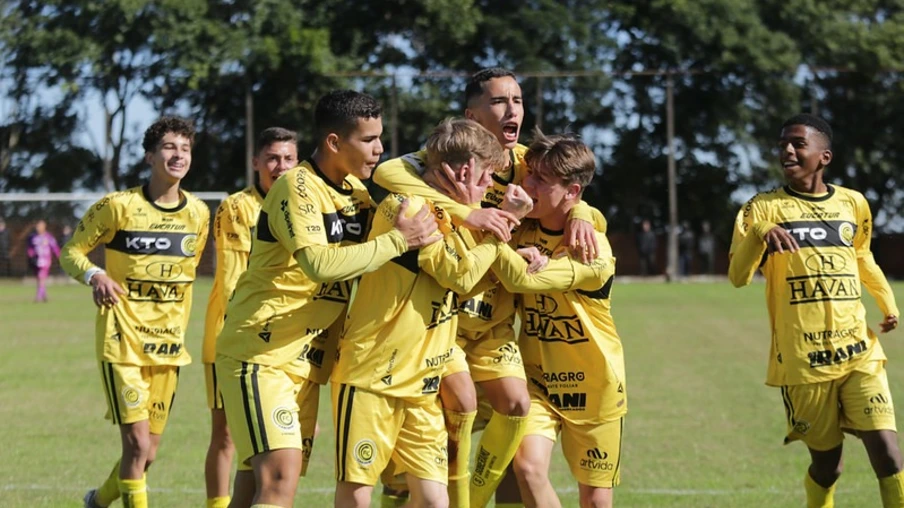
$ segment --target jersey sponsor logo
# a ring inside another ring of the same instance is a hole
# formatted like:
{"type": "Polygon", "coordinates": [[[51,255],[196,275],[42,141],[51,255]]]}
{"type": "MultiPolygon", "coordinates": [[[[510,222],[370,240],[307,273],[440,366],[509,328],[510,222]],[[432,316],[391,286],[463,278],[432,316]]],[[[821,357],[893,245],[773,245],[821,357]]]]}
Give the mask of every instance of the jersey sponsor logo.
{"type": "Polygon", "coordinates": [[[431,357],[425,359],[425,366],[428,368],[435,368],[444,365],[452,355],[454,350],[453,348],[448,349],[450,350],[444,352],[441,354],[431,357]]]}
{"type": "Polygon", "coordinates": [[[166,403],[160,400],[152,402],[149,414],[150,418],[157,421],[165,421],[167,418],[167,414],[166,403]]]}
{"type": "Polygon", "coordinates": [[[146,266],[145,271],[148,275],[154,278],[164,280],[171,280],[177,278],[182,275],[183,270],[180,264],[172,263],[159,261],[159,262],[150,263],[146,266]]]}
{"type": "Polygon", "coordinates": [[[835,275],[790,277],[786,279],[790,292],[789,305],[795,305],[818,302],[831,301],[859,300],[861,296],[860,289],[860,283],[855,275],[847,274],[839,274],[835,275]]]}
{"type": "Polygon", "coordinates": [[[148,301],[161,303],[172,302],[183,302],[186,289],[191,282],[190,281],[178,282],[170,282],[148,281],[130,279],[126,279],[126,286],[127,298],[131,301],[148,301]]]}
{"type": "Polygon", "coordinates": [[[392,375],[390,374],[391,375],[386,375],[380,378],[380,379],[385,385],[390,386],[392,385],[392,375]]]}
{"type": "Polygon", "coordinates": [[[823,330],[815,332],[803,332],[803,338],[805,342],[820,342],[828,340],[829,341],[836,339],[846,339],[859,335],[861,328],[859,327],[855,327],[837,330],[823,330]]]}
{"type": "Polygon", "coordinates": [[[448,449],[444,446],[440,447],[439,454],[434,457],[434,463],[441,466],[447,466],[448,462],[448,449]]]}
{"type": "Polygon", "coordinates": [[[518,347],[511,343],[507,343],[496,349],[499,354],[492,359],[494,364],[504,363],[510,365],[522,365],[522,359],[518,347]]]}
{"type": "Polygon", "coordinates": [[[544,372],[543,375],[544,382],[548,384],[557,383],[572,383],[583,382],[585,379],[585,373],[581,371],[572,372],[568,371],[563,371],[561,372],[544,372]]]}
{"type": "Polygon", "coordinates": [[[280,203],[280,209],[282,212],[283,218],[290,238],[294,238],[295,234],[289,210],[288,201],[283,199],[280,203]]]}
{"type": "Polygon", "coordinates": [[[160,255],[182,257],[193,257],[196,251],[197,235],[192,233],[182,233],[160,232],[153,233],[145,231],[129,231],[121,230],[116,232],[113,239],[106,246],[110,249],[128,254],[160,255]]]}
{"type": "Polygon", "coordinates": [[[815,221],[808,221],[804,220],[778,224],[797,240],[800,247],[851,247],[853,243],[853,238],[856,231],[856,226],[850,222],[833,220],[815,221]]]}
{"type": "Polygon", "coordinates": [[[148,335],[166,335],[181,336],[182,332],[181,326],[163,327],[151,327],[143,325],[139,325],[134,327],[137,332],[148,335]]]}
{"type": "Polygon", "coordinates": [[[323,223],[327,236],[328,243],[338,243],[344,241],[349,241],[360,243],[365,239],[366,227],[368,223],[370,211],[369,209],[361,209],[357,206],[348,206],[343,208],[339,213],[323,213],[323,223]]]}
{"type": "Polygon", "coordinates": [[[298,360],[309,363],[319,368],[322,367],[325,354],[324,350],[313,346],[309,344],[305,344],[301,352],[298,357],[298,360]]]}
{"type": "Polygon", "coordinates": [[[868,347],[865,339],[856,343],[837,348],[833,350],[829,349],[817,351],[809,352],[808,356],[810,364],[810,368],[821,368],[844,363],[853,360],[868,351],[868,347]]]}
{"type": "Polygon", "coordinates": [[[474,475],[471,482],[478,486],[483,486],[485,483],[483,476],[487,467],[487,462],[490,457],[490,453],[482,446],[481,446],[475,459],[475,464],[474,475]]]}
{"type": "Polygon", "coordinates": [[[459,311],[469,316],[481,319],[481,320],[488,321],[492,319],[493,311],[493,305],[479,298],[473,298],[467,300],[461,304],[459,311]]]}
{"type": "Polygon", "coordinates": [[[804,263],[809,270],[822,273],[838,273],[845,269],[847,264],[845,257],[836,253],[818,253],[808,256],[804,263]]]}
{"type": "Polygon", "coordinates": [[[293,183],[293,188],[297,196],[303,199],[307,199],[306,179],[307,171],[304,167],[295,173],[295,180],[293,183]]]}
{"type": "Polygon", "coordinates": [[[537,337],[539,341],[554,342],[563,342],[571,345],[588,342],[589,338],[581,320],[575,315],[569,315],[561,316],[555,315],[558,310],[558,304],[554,298],[544,295],[534,295],[535,307],[529,307],[525,301],[525,318],[523,324],[525,333],[529,336],[537,337]]]}
{"type": "Polygon", "coordinates": [[[548,398],[551,403],[560,410],[565,411],[577,411],[584,410],[586,407],[587,396],[585,392],[569,392],[567,393],[549,393],[548,398]]]}
{"type": "Polygon", "coordinates": [[[322,283],[316,294],[312,298],[313,301],[322,300],[330,301],[340,303],[348,303],[352,289],[353,283],[352,279],[347,281],[331,282],[322,283]]]}
{"type": "Polygon", "coordinates": [[[166,223],[153,223],[149,225],[149,230],[154,231],[183,231],[188,227],[184,224],[166,223]]]}
{"type": "Polygon", "coordinates": [[[440,376],[433,376],[431,377],[427,377],[422,379],[423,383],[422,394],[433,394],[438,393],[440,382],[440,376]]]}
{"type": "Polygon", "coordinates": [[[894,416],[894,409],[892,403],[891,397],[882,393],[878,393],[868,399],[869,406],[865,407],[863,411],[865,415],[885,415],[894,416]]]}
{"type": "Polygon", "coordinates": [[[295,412],[288,408],[283,406],[275,407],[271,414],[271,419],[276,426],[284,431],[290,432],[295,430],[296,426],[296,417],[295,412]]]}
{"type": "Polygon", "coordinates": [[[160,344],[152,343],[144,343],[143,348],[144,354],[150,355],[171,357],[175,357],[181,354],[183,345],[178,343],[169,343],[165,342],[160,344]]]}
{"type": "Polygon", "coordinates": [[[369,439],[362,439],[356,443],[353,449],[353,457],[361,466],[367,466],[374,462],[375,456],[375,443],[369,439]]]}
{"type": "Polygon", "coordinates": [[[581,459],[580,466],[582,469],[594,471],[610,471],[614,469],[615,465],[611,462],[607,460],[609,456],[608,452],[602,451],[595,447],[587,450],[584,458],[581,459]]]}
{"type": "Polygon", "coordinates": [[[458,314],[458,295],[449,289],[445,294],[442,302],[434,301],[431,302],[432,311],[430,320],[426,327],[429,330],[449,321],[458,314]]]}
{"type": "Polygon", "coordinates": [[[298,205],[297,209],[300,215],[309,215],[315,213],[316,209],[314,205],[310,203],[303,203],[298,205]]]}

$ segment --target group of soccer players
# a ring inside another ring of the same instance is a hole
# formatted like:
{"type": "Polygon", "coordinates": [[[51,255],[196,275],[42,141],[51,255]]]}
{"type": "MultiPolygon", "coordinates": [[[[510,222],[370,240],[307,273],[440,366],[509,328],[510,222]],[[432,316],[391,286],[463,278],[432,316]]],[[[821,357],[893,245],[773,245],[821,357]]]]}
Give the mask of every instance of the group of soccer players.
{"type": "MultiPolygon", "coordinates": [[[[474,74],[466,85],[464,118],[444,120],[430,133],[423,150],[381,163],[382,108],[370,95],[345,89],[320,98],[314,112],[315,151],[300,162],[295,132],[271,127],[260,134],[253,161],[259,181],[225,200],[214,215],[217,273],[207,309],[203,354],[212,427],[205,471],[209,507],[292,507],[298,481],[313,459],[320,388],[329,382],[335,438],[336,506],[369,506],[375,484],[383,481],[383,506],[485,506],[509,470],[517,483],[513,506],[559,506],[548,472],[558,437],[584,506],[612,506],[612,488],[619,483],[621,446],[627,403],[624,356],[609,308],[615,261],[605,235],[606,219],[580,199],[596,170],[594,153],[575,136],[537,134],[529,148],[518,144],[524,110],[515,74],[495,67],[474,74]],[[372,177],[389,194],[377,204],[362,181],[372,177]],[[483,434],[472,461],[471,432],[483,428],[483,434]],[[238,464],[231,493],[230,475],[234,458],[238,464]]],[[[901,462],[881,346],[866,326],[858,289],[861,279],[885,311],[884,332],[897,326],[897,310],[889,285],[869,254],[870,212],[862,194],[821,183],[830,158],[830,128],[818,118],[798,115],[782,130],[782,158],[789,186],[755,198],[741,211],[731,253],[731,280],[743,286],[761,266],[766,276],[774,338],[768,383],[781,386],[792,439],[803,439],[814,458],[805,483],[810,506],[829,506],[841,463],[841,429],[854,429],[868,447],[886,506],[902,506],[901,462]]],[[[143,145],[152,174],[147,185],[109,195],[88,210],[61,256],[68,273],[92,287],[97,315],[97,351],[110,418],[121,429],[122,455],[103,485],[86,493],[84,506],[147,506],[145,473],[153,460],[174,399],[179,367],[190,362],[184,343],[196,268],[210,228],[208,207],[179,187],[190,166],[194,132],[190,123],[166,116],[147,129],[143,145]],[[106,248],[106,269],[94,265],[86,255],[102,243],[106,248]]]]}

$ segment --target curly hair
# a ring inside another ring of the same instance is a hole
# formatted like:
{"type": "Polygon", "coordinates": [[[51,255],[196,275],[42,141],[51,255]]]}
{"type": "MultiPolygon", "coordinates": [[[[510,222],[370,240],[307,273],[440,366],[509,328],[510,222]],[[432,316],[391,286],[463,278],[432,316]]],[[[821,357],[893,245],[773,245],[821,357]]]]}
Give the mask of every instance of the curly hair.
{"type": "Polygon", "coordinates": [[[334,90],[321,97],[316,104],[314,118],[314,129],[320,142],[332,132],[344,137],[348,135],[357,127],[359,119],[381,118],[382,114],[382,108],[378,101],[368,94],[349,90],[334,90]]]}
{"type": "Polygon", "coordinates": [[[194,144],[195,131],[193,123],[189,120],[183,118],[171,116],[165,116],[160,118],[155,122],[145,131],[142,146],[146,152],[152,152],[156,150],[163,137],[168,133],[171,133],[183,136],[189,139],[190,143],[194,144]]]}

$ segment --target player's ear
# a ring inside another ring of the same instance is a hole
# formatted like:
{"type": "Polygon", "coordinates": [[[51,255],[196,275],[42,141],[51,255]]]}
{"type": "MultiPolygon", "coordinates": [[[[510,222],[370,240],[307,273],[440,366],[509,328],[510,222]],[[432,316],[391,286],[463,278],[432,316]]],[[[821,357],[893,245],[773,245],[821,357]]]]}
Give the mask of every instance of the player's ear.
{"type": "Polygon", "coordinates": [[[145,152],[144,160],[148,165],[152,165],[153,157],[153,152],[145,152]]]}
{"type": "Polygon", "coordinates": [[[335,133],[329,133],[326,137],[324,141],[325,146],[333,153],[337,153],[339,150],[339,135],[335,133]]]}
{"type": "Polygon", "coordinates": [[[833,152],[829,149],[824,149],[820,155],[820,162],[823,167],[828,166],[831,162],[833,158],[833,152]]]}
{"type": "Polygon", "coordinates": [[[465,118],[469,120],[476,121],[476,118],[473,112],[468,108],[466,108],[464,114],[465,118]]]}
{"type": "Polygon", "coordinates": [[[580,199],[582,189],[580,185],[576,183],[566,184],[566,197],[569,199],[580,199]]]}

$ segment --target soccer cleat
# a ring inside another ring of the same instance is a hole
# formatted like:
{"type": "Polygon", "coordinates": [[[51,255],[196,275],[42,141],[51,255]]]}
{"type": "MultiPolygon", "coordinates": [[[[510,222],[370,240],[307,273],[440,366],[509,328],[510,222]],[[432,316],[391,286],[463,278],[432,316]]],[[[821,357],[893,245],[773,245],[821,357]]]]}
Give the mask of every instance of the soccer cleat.
{"type": "Polygon", "coordinates": [[[90,489],[85,495],[83,499],[84,508],[105,508],[95,502],[96,497],[97,489],[90,489]]]}

